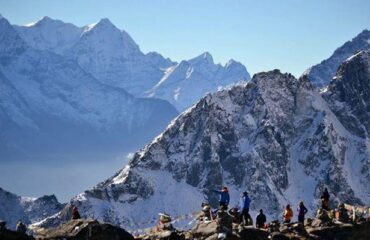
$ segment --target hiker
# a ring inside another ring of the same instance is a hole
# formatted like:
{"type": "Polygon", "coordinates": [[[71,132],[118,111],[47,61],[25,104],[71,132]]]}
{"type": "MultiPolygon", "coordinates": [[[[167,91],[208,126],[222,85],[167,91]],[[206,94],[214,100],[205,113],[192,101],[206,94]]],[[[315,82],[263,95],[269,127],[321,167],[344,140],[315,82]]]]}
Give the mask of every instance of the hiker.
{"type": "Polygon", "coordinates": [[[258,216],[257,214],[256,221],[256,228],[263,228],[265,227],[266,217],[264,214],[262,209],[260,209],[260,212],[258,216]]]}
{"type": "Polygon", "coordinates": [[[219,201],[219,205],[225,207],[227,210],[228,204],[229,206],[230,197],[228,192],[228,188],[227,187],[223,187],[221,191],[215,190],[212,191],[215,192],[219,194],[220,196],[219,201]]]}
{"type": "Polygon", "coordinates": [[[234,207],[235,208],[231,208],[228,213],[229,213],[229,214],[232,218],[232,222],[236,224],[240,224],[242,221],[239,213],[238,208],[234,207]]]}
{"type": "Polygon", "coordinates": [[[200,221],[209,221],[213,220],[213,215],[212,217],[211,209],[210,205],[206,204],[205,204],[202,209],[202,212],[198,215],[197,220],[200,221]]]}
{"type": "Polygon", "coordinates": [[[248,219],[250,219],[251,218],[249,214],[249,209],[251,200],[250,199],[247,192],[243,192],[240,202],[240,204],[241,218],[243,223],[246,224],[248,223],[248,219]]]}
{"type": "Polygon", "coordinates": [[[160,215],[159,223],[156,228],[157,231],[173,231],[175,230],[171,222],[172,220],[171,216],[169,214],[163,213],[158,214],[160,215]]]}
{"type": "Polygon", "coordinates": [[[298,213],[298,222],[304,224],[305,215],[308,211],[306,207],[304,205],[303,201],[300,201],[299,206],[297,209],[298,213]]]}
{"type": "Polygon", "coordinates": [[[325,188],[323,193],[321,197],[321,204],[322,206],[320,207],[328,211],[330,210],[329,205],[330,195],[327,188],[325,188]]]}
{"type": "Polygon", "coordinates": [[[330,221],[329,212],[326,210],[321,208],[319,209],[318,210],[316,216],[316,218],[322,221],[323,222],[328,222],[330,221]]]}
{"type": "Polygon", "coordinates": [[[6,228],[6,221],[0,220],[0,230],[5,230],[6,228]]]}
{"type": "Polygon", "coordinates": [[[286,205],[286,206],[283,217],[284,220],[283,223],[290,223],[291,221],[292,216],[293,218],[293,212],[290,206],[290,204],[286,205]]]}
{"type": "Polygon", "coordinates": [[[340,203],[338,206],[338,208],[336,212],[336,219],[339,221],[344,223],[348,223],[349,221],[349,217],[347,209],[345,207],[344,203],[340,203]]]}
{"type": "Polygon", "coordinates": [[[74,208],[73,206],[72,213],[72,220],[80,219],[81,217],[78,210],[76,206],[74,208]]]}
{"type": "Polygon", "coordinates": [[[226,208],[224,206],[220,206],[217,212],[216,222],[217,226],[217,233],[223,233],[227,235],[231,234],[232,230],[232,217],[226,212],[226,208]]]}
{"type": "Polygon", "coordinates": [[[27,228],[25,224],[20,220],[19,220],[16,226],[16,231],[23,234],[26,234],[27,228]]]}

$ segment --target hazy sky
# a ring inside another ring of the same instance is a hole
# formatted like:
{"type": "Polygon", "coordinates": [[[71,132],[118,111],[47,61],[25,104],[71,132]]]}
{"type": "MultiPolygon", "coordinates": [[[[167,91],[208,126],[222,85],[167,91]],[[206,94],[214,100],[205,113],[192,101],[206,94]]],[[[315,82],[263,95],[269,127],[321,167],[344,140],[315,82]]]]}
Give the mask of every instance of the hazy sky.
{"type": "Polygon", "coordinates": [[[307,68],[330,56],[335,49],[346,41],[351,39],[364,29],[370,29],[370,0],[229,0],[133,0],[129,1],[119,0],[115,1],[79,0],[0,0],[0,13],[12,23],[21,25],[35,21],[45,16],[73,23],[80,26],[95,22],[102,18],[107,17],[118,27],[127,31],[134,39],[144,52],[156,51],[167,57],[177,61],[194,57],[205,51],[209,51],[213,55],[216,62],[224,63],[231,58],[242,62],[251,73],[278,68],[298,76],[307,68]]]}

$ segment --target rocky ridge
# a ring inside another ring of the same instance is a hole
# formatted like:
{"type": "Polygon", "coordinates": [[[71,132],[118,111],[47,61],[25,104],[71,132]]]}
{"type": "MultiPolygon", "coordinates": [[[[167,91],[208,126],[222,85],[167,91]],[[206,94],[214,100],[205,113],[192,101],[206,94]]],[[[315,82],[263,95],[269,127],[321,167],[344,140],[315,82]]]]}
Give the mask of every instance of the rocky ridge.
{"type": "Polygon", "coordinates": [[[348,41],[334,51],[334,52],[328,59],[324,60],[320,63],[309,68],[305,73],[308,77],[314,86],[321,88],[327,86],[337,71],[339,66],[348,58],[354,54],[362,50],[366,50],[370,49],[370,32],[366,29],[359,34],[350,41],[348,41]]]}
{"type": "Polygon", "coordinates": [[[26,224],[29,224],[40,221],[45,218],[53,215],[57,213],[62,210],[65,205],[58,202],[57,198],[53,195],[38,197],[40,198],[35,198],[21,197],[4,190],[0,188],[0,220],[6,221],[9,228],[14,229],[18,221],[20,220],[26,224]]]}

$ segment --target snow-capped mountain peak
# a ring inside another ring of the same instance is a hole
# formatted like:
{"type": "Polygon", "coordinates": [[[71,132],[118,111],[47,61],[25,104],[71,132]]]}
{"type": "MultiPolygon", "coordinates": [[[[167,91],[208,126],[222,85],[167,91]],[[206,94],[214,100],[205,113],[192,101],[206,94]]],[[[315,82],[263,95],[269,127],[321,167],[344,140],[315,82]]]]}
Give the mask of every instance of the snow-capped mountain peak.
{"type": "Polygon", "coordinates": [[[209,52],[205,52],[200,55],[196,57],[189,60],[187,61],[192,65],[197,65],[201,64],[214,65],[214,61],[212,56],[209,52]]]}
{"type": "Polygon", "coordinates": [[[0,188],[0,219],[7,221],[7,225],[11,228],[14,229],[17,223],[17,221],[21,220],[25,223],[28,224],[39,221],[45,218],[55,214],[62,210],[64,204],[59,203],[55,195],[44,196],[39,198],[21,197],[0,188]]]}
{"type": "Polygon", "coordinates": [[[215,64],[212,55],[207,52],[187,61],[182,61],[178,64],[167,69],[161,80],[148,92],[148,96],[166,99],[178,109],[182,111],[191,106],[195,101],[203,96],[208,92],[212,92],[218,90],[219,88],[242,82],[248,81],[250,78],[249,74],[246,69],[241,63],[231,60],[223,66],[220,64],[215,64]]]}
{"type": "Polygon", "coordinates": [[[27,46],[25,42],[18,34],[13,26],[9,23],[7,19],[3,18],[0,18],[0,59],[3,59],[3,61],[7,61],[9,60],[9,56],[13,54],[19,54],[26,50],[27,46]]]}
{"type": "Polygon", "coordinates": [[[120,31],[108,18],[104,18],[102,19],[96,23],[90,24],[86,26],[84,32],[95,31],[108,31],[106,30],[120,31]]]}
{"type": "Polygon", "coordinates": [[[338,68],[346,59],[359,51],[364,50],[370,49],[370,30],[365,29],[350,41],[348,41],[334,51],[334,53],[327,59],[318,64],[311,67],[304,72],[304,76],[306,74],[313,85],[320,88],[324,87],[328,85],[338,69],[338,68]]]}
{"type": "Polygon", "coordinates": [[[123,30],[118,29],[109,19],[104,18],[96,23],[82,27],[45,17],[41,20],[27,26],[15,26],[20,36],[26,41],[28,45],[36,49],[51,51],[69,59],[75,60],[82,69],[93,76],[101,82],[108,85],[121,88],[138,97],[155,97],[170,101],[181,111],[190,106],[207,93],[232,84],[250,79],[248,72],[242,64],[230,60],[224,67],[220,64],[215,64],[212,56],[209,52],[205,52],[192,59],[176,63],[155,52],[143,53],[133,39],[123,30]],[[167,81],[172,87],[166,89],[164,95],[159,89],[167,81]],[[194,93],[187,93],[187,91],[193,89],[196,82],[200,83],[194,93]],[[184,95],[190,94],[189,99],[184,95]]]}
{"type": "Polygon", "coordinates": [[[63,24],[65,23],[60,20],[55,20],[47,16],[44,16],[44,17],[35,23],[35,25],[50,24],[54,24],[56,23],[63,24]]]}
{"type": "Polygon", "coordinates": [[[36,49],[42,50],[46,50],[62,54],[68,49],[72,47],[78,40],[83,30],[83,29],[76,26],[70,23],[65,23],[60,20],[56,20],[46,16],[40,20],[36,22],[28,24],[24,26],[14,26],[20,36],[26,41],[28,45],[36,49]]]}

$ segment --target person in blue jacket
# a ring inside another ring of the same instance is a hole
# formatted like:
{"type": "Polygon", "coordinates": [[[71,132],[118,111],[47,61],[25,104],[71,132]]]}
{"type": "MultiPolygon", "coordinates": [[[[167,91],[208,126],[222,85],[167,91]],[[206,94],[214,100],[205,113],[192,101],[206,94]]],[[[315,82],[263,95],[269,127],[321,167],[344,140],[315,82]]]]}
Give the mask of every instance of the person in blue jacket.
{"type": "Polygon", "coordinates": [[[230,198],[227,187],[223,187],[221,191],[216,190],[212,190],[215,192],[219,194],[220,196],[219,201],[219,205],[225,208],[226,209],[227,209],[230,201],[230,198]]]}
{"type": "Polygon", "coordinates": [[[244,224],[247,224],[249,219],[251,218],[249,214],[249,206],[250,208],[251,199],[249,197],[247,192],[243,192],[240,201],[240,205],[241,217],[244,224]]]}

